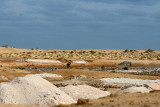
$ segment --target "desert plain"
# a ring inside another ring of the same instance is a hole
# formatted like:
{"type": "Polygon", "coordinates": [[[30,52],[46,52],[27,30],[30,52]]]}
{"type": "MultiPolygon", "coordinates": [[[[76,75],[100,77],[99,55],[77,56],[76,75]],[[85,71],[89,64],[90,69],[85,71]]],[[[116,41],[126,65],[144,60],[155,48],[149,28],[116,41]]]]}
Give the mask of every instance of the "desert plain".
{"type": "Polygon", "coordinates": [[[76,50],[78,49],[70,50],[64,50],[52,49],[48,50],[38,49],[21,49],[13,47],[3,46],[5,47],[0,47],[0,97],[1,107],[22,107],[31,106],[35,107],[40,106],[47,106],[70,107],[113,107],[160,107],[160,64],[160,51],[156,50],[146,49],[148,50],[76,50]],[[57,94],[52,94],[53,88],[57,89],[58,94],[62,92],[67,99],[63,99],[63,96],[56,97],[57,94]],[[39,93],[42,94],[40,87],[43,91],[44,98],[39,97],[39,93]],[[69,68],[67,68],[67,63],[70,62],[71,64],[69,68]],[[35,77],[32,75],[41,75],[41,77],[35,77]],[[29,97],[34,99],[32,101],[28,101],[29,97]],[[36,85],[33,89],[32,81],[36,85]],[[34,97],[33,95],[28,93],[37,93],[34,97]],[[44,92],[50,92],[50,94],[44,94],[44,92]],[[38,102],[37,101],[35,96],[38,95],[38,102]],[[51,98],[55,97],[56,101],[51,98]],[[30,85],[26,86],[28,84],[32,84],[30,87],[30,85]],[[24,98],[22,101],[21,97],[24,98]],[[49,75],[54,74],[51,76],[49,75]]]}

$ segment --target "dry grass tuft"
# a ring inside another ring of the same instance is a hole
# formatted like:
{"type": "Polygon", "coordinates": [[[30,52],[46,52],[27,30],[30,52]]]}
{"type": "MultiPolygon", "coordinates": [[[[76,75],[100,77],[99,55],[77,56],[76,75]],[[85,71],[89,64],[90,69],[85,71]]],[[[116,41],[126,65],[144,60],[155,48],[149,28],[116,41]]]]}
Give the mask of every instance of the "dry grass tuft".
{"type": "Polygon", "coordinates": [[[78,99],[77,104],[79,105],[88,104],[89,102],[89,100],[87,99],[78,99]]]}

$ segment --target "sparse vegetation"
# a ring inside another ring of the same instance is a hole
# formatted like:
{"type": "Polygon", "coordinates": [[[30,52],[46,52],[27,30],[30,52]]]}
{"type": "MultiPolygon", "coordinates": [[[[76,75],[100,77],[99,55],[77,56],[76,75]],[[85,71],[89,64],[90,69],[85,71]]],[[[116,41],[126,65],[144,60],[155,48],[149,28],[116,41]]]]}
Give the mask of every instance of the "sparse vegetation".
{"type": "Polygon", "coordinates": [[[7,45],[3,45],[5,46],[1,46],[7,48],[10,46],[7,45]]]}
{"type": "Polygon", "coordinates": [[[153,50],[149,49],[144,52],[145,53],[153,53],[155,51],[153,50]]]}
{"type": "Polygon", "coordinates": [[[77,60],[75,59],[88,60],[96,60],[100,59],[109,60],[158,60],[158,58],[157,58],[160,53],[160,51],[156,51],[149,49],[144,51],[138,50],[75,50],[77,49],[73,50],[40,50],[37,48],[33,48],[29,50],[22,51],[22,49],[12,48],[6,48],[8,49],[7,51],[2,53],[2,50],[0,53],[0,58],[21,58],[23,57],[35,59],[55,59],[64,58],[68,60],[70,59],[77,60]]]}

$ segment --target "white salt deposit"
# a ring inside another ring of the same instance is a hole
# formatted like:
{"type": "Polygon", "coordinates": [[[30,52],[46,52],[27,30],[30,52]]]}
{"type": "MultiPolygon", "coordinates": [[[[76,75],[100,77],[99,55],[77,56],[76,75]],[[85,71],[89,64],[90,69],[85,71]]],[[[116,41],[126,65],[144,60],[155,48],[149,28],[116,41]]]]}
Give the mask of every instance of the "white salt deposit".
{"type": "Polygon", "coordinates": [[[138,79],[124,78],[102,78],[104,79],[99,79],[102,81],[106,83],[117,83],[128,84],[139,85],[143,85],[149,83],[153,83],[160,82],[160,80],[156,79],[158,80],[150,80],[144,79],[146,80],[142,79],[138,79]]]}
{"type": "Polygon", "coordinates": [[[155,91],[156,90],[160,90],[160,83],[147,83],[149,84],[145,84],[145,85],[155,91]]]}
{"type": "Polygon", "coordinates": [[[64,92],[62,91],[58,88],[46,80],[40,77],[31,75],[33,76],[28,76],[16,78],[15,79],[8,83],[0,83],[0,103],[10,104],[14,104],[31,105],[37,105],[43,107],[41,106],[49,107],[47,106],[52,106],[62,104],[69,104],[76,103],[73,99],[64,92]]]}
{"type": "Polygon", "coordinates": [[[73,63],[86,63],[88,62],[81,60],[83,61],[73,61],[73,63]]]}
{"type": "MultiPolygon", "coordinates": [[[[126,73],[134,73],[135,71],[135,73],[139,72],[140,73],[145,71],[141,70],[115,70],[115,72],[126,73]]],[[[113,70],[112,69],[112,71],[113,71],[113,70]]]]}
{"type": "Polygon", "coordinates": [[[31,74],[26,76],[32,76],[30,75],[35,76],[39,76],[43,78],[48,77],[63,77],[61,75],[48,73],[43,73],[39,74],[31,74]]]}
{"type": "Polygon", "coordinates": [[[61,63],[61,62],[57,60],[53,60],[43,59],[28,59],[25,61],[29,62],[33,62],[44,63],[61,63]]]}
{"type": "Polygon", "coordinates": [[[71,85],[69,85],[65,87],[60,87],[61,90],[65,92],[75,100],[77,100],[81,98],[86,99],[97,99],[101,97],[109,96],[110,94],[111,93],[107,91],[103,91],[97,88],[92,87],[87,85],[79,85],[75,86],[71,85]]]}
{"type": "Polygon", "coordinates": [[[152,90],[150,90],[145,87],[132,87],[122,90],[122,92],[134,93],[139,92],[144,93],[148,93],[152,90]]]}

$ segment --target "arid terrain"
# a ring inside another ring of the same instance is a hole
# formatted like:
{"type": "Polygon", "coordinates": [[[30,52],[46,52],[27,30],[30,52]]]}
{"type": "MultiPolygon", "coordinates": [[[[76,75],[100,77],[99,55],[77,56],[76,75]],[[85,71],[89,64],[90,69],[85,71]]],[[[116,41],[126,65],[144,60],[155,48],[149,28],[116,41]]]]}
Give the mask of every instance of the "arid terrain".
{"type": "MultiPolygon", "coordinates": [[[[150,50],[151,49],[145,50],[59,50],[55,49],[51,50],[33,49],[20,49],[12,47],[0,47],[0,79],[1,83],[9,82],[17,77],[23,77],[30,74],[34,75],[37,74],[45,73],[61,75],[63,77],[44,77],[44,79],[48,81],[57,87],[64,87],[70,85],[76,86],[79,85],[86,85],[94,87],[99,89],[103,91],[110,91],[111,95],[97,99],[79,99],[76,104],[66,105],[61,104],[56,106],[63,107],[83,107],[81,106],[90,107],[102,107],[100,106],[107,107],[160,107],[160,101],[159,103],[160,96],[160,92],[156,90],[152,90],[151,92],[147,93],[139,93],[141,92],[133,93],[129,93],[131,92],[125,93],[121,91],[133,86],[140,87],[145,85],[130,84],[122,83],[104,83],[99,79],[106,78],[125,78],[147,80],[160,80],[160,51],[150,50]],[[120,64],[125,61],[131,62],[131,65],[124,64],[120,64]],[[68,62],[72,62],[69,68],[65,67],[68,62]]],[[[3,105],[0,105],[2,107],[24,107],[28,106],[14,105],[7,105],[6,106],[4,102],[3,105]]],[[[1,95],[0,98],[1,101],[1,95]]]]}
{"type": "Polygon", "coordinates": [[[106,60],[160,60],[160,51],[150,50],[152,49],[144,50],[59,50],[55,49],[51,50],[33,49],[20,49],[12,47],[0,47],[1,52],[0,53],[0,58],[10,59],[10,60],[14,59],[23,58],[40,59],[59,59],[80,60],[97,60],[101,59],[106,60]]]}

